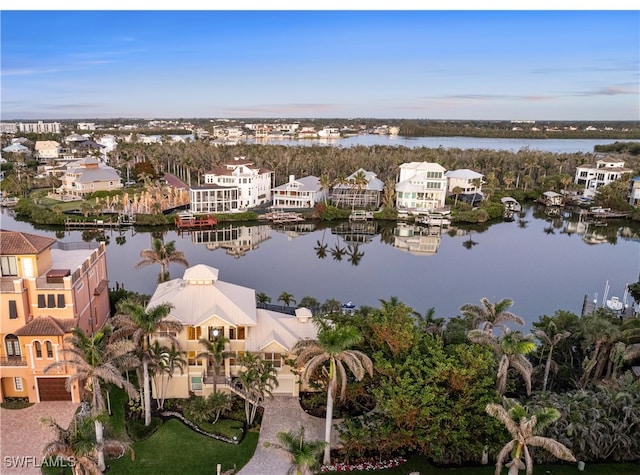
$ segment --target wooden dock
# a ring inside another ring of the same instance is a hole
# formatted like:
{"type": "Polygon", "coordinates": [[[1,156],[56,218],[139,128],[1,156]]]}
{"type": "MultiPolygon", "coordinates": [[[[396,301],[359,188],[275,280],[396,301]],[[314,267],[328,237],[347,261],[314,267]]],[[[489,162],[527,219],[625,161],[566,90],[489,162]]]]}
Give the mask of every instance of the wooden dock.
{"type": "Polygon", "coordinates": [[[272,211],[260,216],[259,219],[269,221],[275,224],[277,224],[303,222],[305,221],[304,217],[299,213],[294,212],[276,211],[272,211]]]}
{"type": "Polygon", "coordinates": [[[197,229],[203,229],[215,227],[217,224],[217,218],[211,215],[201,216],[197,216],[190,213],[179,213],[175,219],[175,225],[178,230],[179,231],[197,229]]]}
{"type": "Polygon", "coordinates": [[[89,229],[94,228],[94,229],[117,228],[131,226],[135,224],[135,219],[123,219],[119,217],[117,220],[110,219],[106,220],[102,219],[84,220],[74,220],[68,217],[65,221],[65,227],[68,229],[89,229]]]}

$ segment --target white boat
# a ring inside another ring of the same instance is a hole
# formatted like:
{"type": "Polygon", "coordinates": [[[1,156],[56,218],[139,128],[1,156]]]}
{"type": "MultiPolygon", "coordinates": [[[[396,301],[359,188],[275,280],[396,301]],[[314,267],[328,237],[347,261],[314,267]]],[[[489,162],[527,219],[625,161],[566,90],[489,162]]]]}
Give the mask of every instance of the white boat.
{"type": "Polygon", "coordinates": [[[449,213],[438,213],[434,212],[418,218],[416,222],[423,225],[439,227],[447,227],[452,223],[448,217],[449,213]]]}
{"type": "Polygon", "coordinates": [[[505,211],[512,211],[517,212],[521,211],[521,206],[519,202],[513,198],[511,197],[502,197],[501,201],[504,207],[505,211]]]}
{"type": "Polygon", "coordinates": [[[317,136],[321,138],[341,138],[341,134],[339,129],[338,128],[330,127],[324,127],[324,128],[319,131],[318,130],[317,136]]]}

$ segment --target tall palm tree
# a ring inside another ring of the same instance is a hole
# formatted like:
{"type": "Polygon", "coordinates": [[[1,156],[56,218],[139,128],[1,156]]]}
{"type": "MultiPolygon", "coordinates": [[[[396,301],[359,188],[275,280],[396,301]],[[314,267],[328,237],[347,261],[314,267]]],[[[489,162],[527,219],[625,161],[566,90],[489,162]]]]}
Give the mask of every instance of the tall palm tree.
{"type": "Polygon", "coordinates": [[[331,187],[332,183],[332,181],[327,174],[322,174],[319,180],[320,190],[323,194],[324,198],[324,203],[326,207],[328,200],[328,193],[331,187]]]}
{"type": "Polygon", "coordinates": [[[359,251],[359,244],[349,244],[346,252],[349,257],[348,260],[353,266],[359,265],[360,261],[364,255],[364,251],[359,251]]]}
{"type": "Polygon", "coordinates": [[[556,326],[554,322],[551,322],[547,331],[541,330],[535,330],[534,335],[548,348],[548,352],[545,367],[542,390],[546,391],[550,369],[551,367],[553,350],[559,342],[571,336],[571,332],[564,330],[560,332],[555,332],[556,326]]]}
{"type": "Polygon", "coordinates": [[[258,355],[250,353],[246,353],[242,358],[241,362],[244,369],[238,374],[238,382],[244,394],[246,420],[248,425],[252,425],[255,419],[259,403],[263,400],[265,396],[271,396],[273,390],[279,385],[276,372],[271,362],[265,360],[258,355]]]}
{"type": "MultiPolygon", "coordinates": [[[[97,475],[102,474],[104,469],[99,468],[97,454],[99,446],[94,430],[95,416],[88,416],[80,418],[75,418],[71,423],[69,428],[63,428],[52,418],[41,418],[42,426],[53,431],[53,438],[44,446],[42,455],[45,460],[56,457],[68,462],[74,475],[97,475]]],[[[104,439],[101,445],[102,449],[109,454],[118,456],[130,451],[132,460],[134,460],[134,453],[129,443],[120,440],[104,439]]]]}
{"type": "Polygon", "coordinates": [[[531,393],[533,367],[526,355],[535,350],[536,346],[531,337],[518,331],[512,332],[508,332],[498,339],[478,329],[475,329],[468,332],[468,337],[472,342],[487,345],[491,347],[499,360],[497,375],[497,390],[500,395],[504,394],[506,388],[508,372],[509,368],[514,368],[522,377],[525,383],[527,394],[531,393]]]}
{"type": "Polygon", "coordinates": [[[296,300],[295,300],[293,295],[285,291],[283,291],[278,298],[278,301],[282,301],[285,306],[290,306],[291,302],[296,303],[296,300]]]}
{"type": "Polygon", "coordinates": [[[106,326],[89,337],[81,328],[73,328],[71,337],[66,338],[71,347],[61,349],[63,359],[50,364],[44,368],[44,372],[48,373],[54,370],[66,367],[72,367],[76,372],[68,376],[66,384],[68,390],[76,382],[86,381],[92,395],[91,413],[94,417],[95,433],[97,444],[97,450],[98,466],[103,472],[106,468],[103,449],[104,437],[104,430],[103,423],[99,416],[105,412],[105,399],[102,390],[102,384],[112,384],[124,389],[131,399],[137,399],[137,393],[134,386],[125,379],[121,370],[131,368],[138,364],[138,359],[131,355],[132,346],[129,342],[121,341],[110,344],[111,326],[106,326]]]}
{"type": "Polygon", "coordinates": [[[264,292],[260,292],[256,293],[256,298],[258,303],[264,305],[271,302],[271,298],[264,292]]]}
{"type": "Polygon", "coordinates": [[[183,252],[175,250],[175,241],[171,241],[165,244],[162,239],[154,238],[152,242],[152,248],[141,251],[140,256],[143,259],[135,265],[136,269],[146,266],[159,263],[161,266],[161,271],[159,275],[159,282],[165,282],[169,277],[168,268],[171,263],[177,263],[188,267],[188,262],[183,252]]]}
{"type": "Polygon", "coordinates": [[[373,364],[370,358],[361,351],[349,349],[362,340],[362,336],[356,327],[348,325],[333,327],[321,320],[317,320],[319,327],[317,340],[300,340],[294,348],[294,353],[297,354],[296,363],[298,367],[304,367],[301,376],[303,382],[308,383],[315,375],[316,371],[322,368],[327,371],[325,364],[329,364],[328,373],[325,435],[326,444],[324,451],[323,463],[326,465],[330,464],[330,448],[334,400],[340,387],[339,400],[343,400],[346,394],[347,374],[345,367],[349,369],[357,381],[361,381],[366,374],[373,375],[373,364]]]}
{"type": "Polygon", "coordinates": [[[287,451],[291,459],[291,465],[287,472],[287,475],[311,475],[317,472],[319,464],[319,457],[322,453],[326,445],[326,442],[317,440],[315,441],[304,441],[304,428],[302,425],[298,433],[293,433],[292,431],[284,432],[279,432],[275,435],[280,443],[276,444],[268,442],[264,443],[265,447],[275,447],[287,451]]]}
{"type": "Polygon", "coordinates": [[[515,449],[512,461],[507,464],[509,468],[509,475],[517,475],[520,469],[526,468],[526,475],[533,475],[533,460],[529,451],[529,446],[541,447],[560,459],[572,462],[576,462],[575,458],[568,448],[554,439],[538,435],[546,427],[560,417],[559,410],[552,408],[544,408],[531,415],[528,413],[527,409],[516,403],[507,409],[502,405],[491,403],[486,406],[486,413],[503,423],[513,439],[502,448],[497,457],[495,474],[500,475],[504,461],[509,454],[515,449]],[[522,463],[521,458],[524,453],[525,463],[522,463]]]}
{"type": "Polygon", "coordinates": [[[206,338],[202,338],[198,341],[204,348],[205,350],[196,355],[196,359],[205,358],[213,369],[214,377],[213,388],[213,392],[217,393],[217,381],[220,369],[224,363],[225,359],[231,357],[232,353],[226,350],[226,345],[231,340],[223,336],[218,336],[211,341],[206,338]]]}
{"type": "Polygon", "coordinates": [[[465,304],[460,309],[461,313],[473,322],[474,327],[480,326],[480,330],[488,334],[492,334],[493,328],[497,327],[502,328],[504,333],[505,328],[505,324],[509,322],[524,325],[524,320],[520,317],[507,310],[514,302],[510,299],[505,299],[492,303],[485,297],[481,298],[481,305],[465,304]]]}
{"type": "Polygon", "coordinates": [[[149,426],[151,422],[151,394],[149,378],[149,367],[152,361],[151,340],[155,333],[162,332],[163,337],[168,339],[176,348],[180,349],[180,343],[176,336],[183,328],[182,324],[174,320],[170,320],[166,318],[171,313],[172,304],[161,304],[147,309],[142,305],[130,299],[121,302],[118,306],[118,314],[111,320],[115,328],[110,341],[131,339],[140,358],[142,369],[142,382],[141,386],[143,398],[143,404],[145,415],[145,426],[149,426]]]}
{"type": "MultiPolygon", "coordinates": [[[[154,376],[159,376],[160,382],[159,386],[156,384],[155,392],[158,409],[163,410],[166,396],[166,390],[176,370],[180,370],[180,374],[184,374],[184,369],[187,364],[187,360],[182,357],[186,352],[178,350],[173,344],[170,348],[160,344],[157,340],[152,343],[151,351],[154,376]]],[[[154,377],[154,382],[158,379],[154,377]]]]}
{"type": "MultiPolygon", "coordinates": [[[[351,179],[349,184],[356,189],[356,196],[352,198],[352,212],[355,208],[356,198],[360,198],[363,190],[367,187],[368,183],[365,172],[361,169],[356,172],[356,174],[351,179]]],[[[364,209],[364,200],[363,199],[361,204],[364,209]]]]}

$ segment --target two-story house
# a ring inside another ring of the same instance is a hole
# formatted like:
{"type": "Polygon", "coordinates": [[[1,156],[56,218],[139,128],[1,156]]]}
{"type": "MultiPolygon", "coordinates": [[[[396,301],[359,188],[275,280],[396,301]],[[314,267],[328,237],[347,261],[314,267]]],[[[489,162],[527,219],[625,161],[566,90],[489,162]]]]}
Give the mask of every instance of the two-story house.
{"type": "Polygon", "coordinates": [[[271,201],[271,184],[273,172],[266,169],[254,166],[253,162],[243,157],[236,157],[234,161],[221,166],[204,174],[204,186],[191,188],[191,212],[196,213],[216,213],[235,212],[253,208],[271,201]]]}
{"type": "Polygon", "coordinates": [[[53,141],[35,141],[35,152],[39,159],[45,161],[53,160],[57,159],[60,153],[60,143],[53,141]]]}
{"type": "Polygon", "coordinates": [[[447,179],[445,176],[446,169],[437,163],[421,162],[402,163],[399,168],[399,176],[395,186],[396,196],[396,208],[411,210],[415,212],[427,212],[435,209],[444,207],[447,194],[447,179]]]}
{"type": "MultiPolygon", "coordinates": [[[[278,386],[272,393],[297,396],[299,389],[298,379],[285,362],[295,344],[302,339],[313,339],[317,337],[317,330],[311,319],[311,312],[305,308],[296,309],[296,315],[281,313],[257,307],[255,290],[219,280],[217,269],[201,264],[186,269],[183,277],[159,284],[148,304],[148,309],[164,303],[172,305],[168,318],[183,324],[183,329],[177,336],[182,350],[187,352],[188,365],[183,374],[176,370],[167,387],[166,398],[188,398],[190,393],[206,396],[212,392],[214,377],[211,364],[206,358],[195,358],[205,349],[199,340],[205,338],[212,341],[223,336],[231,341],[225,347],[230,354],[220,371],[217,385],[219,389],[229,388],[232,378],[241,371],[240,357],[247,353],[257,354],[271,362],[277,373],[278,386]]],[[[169,340],[157,334],[158,342],[169,345],[169,340]]]]}
{"type": "Polygon", "coordinates": [[[384,182],[378,178],[375,173],[360,168],[349,176],[341,183],[337,183],[332,190],[331,199],[334,206],[347,208],[376,209],[380,207],[384,190],[384,182]],[[358,182],[360,177],[363,179],[361,183],[358,182]]]}
{"type": "Polygon", "coordinates": [[[104,243],[61,243],[52,238],[28,233],[0,230],[0,266],[2,271],[0,302],[0,340],[0,400],[9,397],[25,397],[31,402],[50,400],[72,400],[80,403],[80,389],[76,383],[70,393],[65,387],[68,373],[63,370],[45,374],[43,370],[48,364],[64,359],[60,352],[65,345],[65,339],[74,327],[79,327],[89,334],[102,327],[110,315],[108,292],[107,262],[104,243]]]}
{"type": "Polygon", "coordinates": [[[459,200],[473,205],[474,204],[482,201],[483,197],[482,192],[482,186],[484,175],[469,169],[460,169],[446,171],[444,175],[447,180],[447,195],[456,194],[459,200]]]}
{"type": "Polygon", "coordinates": [[[319,177],[313,176],[309,176],[297,179],[296,180],[294,175],[290,175],[288,182],[272,189],[273,202],[273,206],[285,208],[313,208],[317,203],[326,199],[328,190],[322,188],[319,177]]]}
{"type": "Polygon", "coordinates": [[[123,185],[120,176],[114,168],[102,163],[94,157],[86,157],[82,159],[71,163],[61,178],[62,184],[57,191],[62,194],[68,194],[81,197],[87,194],[99,191],[109,191],[122,189],[123,185]]]}
{"type": "Polygon", "coordinates": [[[624,167],[625,163],[623,160],[608,157],[596,160],[596,164],[586,164],[576,167],[576,171],[574,183],[583,187],[583,196],[587,198],[593,198],[598,188],[602,186],[607,185],[619,179],[625,174],[630,174],[632,170],[624,167]]]}

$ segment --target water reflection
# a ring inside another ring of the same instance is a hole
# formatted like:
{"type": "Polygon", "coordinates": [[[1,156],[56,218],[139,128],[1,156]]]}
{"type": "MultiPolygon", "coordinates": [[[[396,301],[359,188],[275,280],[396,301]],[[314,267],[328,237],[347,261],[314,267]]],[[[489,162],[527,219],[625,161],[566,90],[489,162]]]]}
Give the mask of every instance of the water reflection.
{"type": "Polygon", "coordinates": [[[442,228],[438,227],[430,227],[418,226],[407,224],[399,224],[394,230],[394,247],[400,250],[416,255],[430,255],[436,253],[441,243],[442,228]]]}

